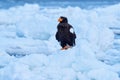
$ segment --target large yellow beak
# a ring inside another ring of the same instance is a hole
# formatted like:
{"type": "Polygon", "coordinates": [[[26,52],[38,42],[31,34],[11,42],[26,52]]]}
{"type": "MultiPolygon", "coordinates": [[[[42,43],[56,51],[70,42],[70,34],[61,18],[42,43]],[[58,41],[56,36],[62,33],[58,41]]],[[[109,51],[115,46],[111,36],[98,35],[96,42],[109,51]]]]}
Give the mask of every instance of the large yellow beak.
{"type": "Polygon", "coordinates": [[[60,18],[59,17],[58,22],[62,22],[62,19],[60,18]]]}

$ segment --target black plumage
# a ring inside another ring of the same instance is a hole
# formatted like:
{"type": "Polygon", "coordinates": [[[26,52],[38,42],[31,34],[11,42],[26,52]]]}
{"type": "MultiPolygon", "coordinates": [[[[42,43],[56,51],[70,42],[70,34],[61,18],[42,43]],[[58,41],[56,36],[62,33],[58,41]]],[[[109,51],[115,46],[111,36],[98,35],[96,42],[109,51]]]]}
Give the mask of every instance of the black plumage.
{"type": "Polygon", "coordinates": [[[67,18],[66,17],[62,17],[62,16],[58,19],[59,23],[57,26],[57,31],[55,37],[56,37],[56,41],[57,39],[59,43],[60,41],[60,44],[62,47],[63,48],[68,45],[72,47],[73,46],[75,46],[75,43],[76,35],[73,28],[68,22],[67,18]],[[72,33],[71,31],[72,29],[72,33]]]}

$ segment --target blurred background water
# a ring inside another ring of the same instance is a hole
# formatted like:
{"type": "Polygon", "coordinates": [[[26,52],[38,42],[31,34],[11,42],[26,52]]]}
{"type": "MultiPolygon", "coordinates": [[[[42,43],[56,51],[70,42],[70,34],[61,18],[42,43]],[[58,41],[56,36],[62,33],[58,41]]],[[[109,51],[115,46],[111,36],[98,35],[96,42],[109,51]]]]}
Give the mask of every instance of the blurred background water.
{"type": "Polygon", "coordinates": [[[0,0],[0,8],[4,9],[8,9],[8,8],[17,6],[27,4],[25,3],[34,4],[38,4],[42,7],[54,7],[52,8],[61,7],[66,7],[70,6],[74,7],[78,6],[76,7],[81,7],[83,9],[89,9],[99,7],[105,7],[106,6],[120,3],[120,0],[0,0]]]}

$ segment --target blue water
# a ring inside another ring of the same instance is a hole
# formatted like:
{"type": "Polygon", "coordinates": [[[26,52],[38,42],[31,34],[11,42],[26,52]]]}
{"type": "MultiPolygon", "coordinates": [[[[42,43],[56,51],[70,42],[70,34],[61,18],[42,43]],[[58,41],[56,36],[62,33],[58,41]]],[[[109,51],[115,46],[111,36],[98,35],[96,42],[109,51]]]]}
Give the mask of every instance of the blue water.
{"type": "Polygon", "coordinates": [[[98,7],[102,7],[110,5],[112,5],[120,3],[120,0],[0,0],[0,8],[9,9],[11,7],[19,6],[23,5],[27,3],[32,4],[38,4],[43,7],[69,7],[67,6],[77,7],[75,6],[80,7],[85,9],[89,9],[98,7]]]}

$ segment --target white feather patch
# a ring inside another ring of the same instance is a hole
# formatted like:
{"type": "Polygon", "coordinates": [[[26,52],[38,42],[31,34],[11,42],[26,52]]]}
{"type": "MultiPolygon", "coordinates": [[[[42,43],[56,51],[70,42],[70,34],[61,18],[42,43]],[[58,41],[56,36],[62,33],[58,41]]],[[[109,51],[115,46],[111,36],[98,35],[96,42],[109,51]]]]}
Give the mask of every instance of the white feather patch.
{"type": "Polygon", "coordinates": [[[72,27],[70,30],[71,33],[74,33],[74,29],[72,27]]]}

